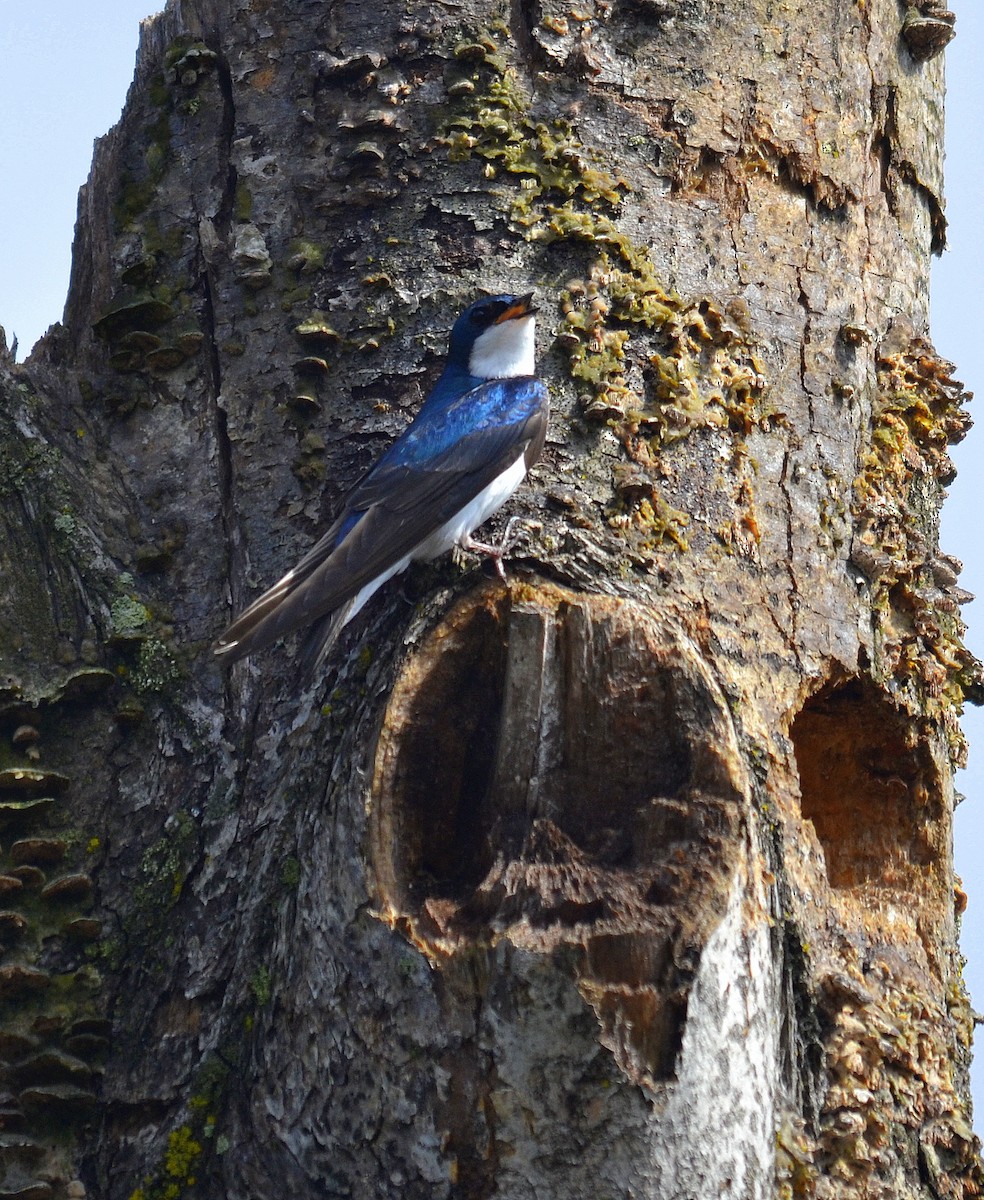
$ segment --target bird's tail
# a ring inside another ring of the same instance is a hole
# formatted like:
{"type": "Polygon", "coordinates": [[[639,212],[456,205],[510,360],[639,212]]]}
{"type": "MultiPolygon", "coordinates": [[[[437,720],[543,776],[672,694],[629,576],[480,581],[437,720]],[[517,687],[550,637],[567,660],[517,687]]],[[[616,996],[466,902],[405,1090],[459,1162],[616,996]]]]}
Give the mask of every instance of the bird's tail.
{"type": "Polygon", "coordinates": [[[307,686],[314,682],[324,663],[337,641],[342,629],[347,622],[355,605],[354,597],[332,612],[318,619],[309,629],[300,647],[300,675],[303,686],[307,686]]]}

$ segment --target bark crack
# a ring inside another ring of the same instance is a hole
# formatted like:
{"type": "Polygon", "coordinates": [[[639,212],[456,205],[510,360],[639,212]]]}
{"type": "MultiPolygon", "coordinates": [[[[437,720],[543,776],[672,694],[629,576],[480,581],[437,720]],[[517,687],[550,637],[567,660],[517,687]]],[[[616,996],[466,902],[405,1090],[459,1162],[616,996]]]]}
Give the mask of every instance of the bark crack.
{"type": "Polygon", "coordinates": [[[791,626],[790,642],[798,664],[800,662],[799,647],[798,614],[801,601],[799,591],[794,559],[795,549],[793,530],[793,503],[789,485],[794,482],[795,467],[790,471],[791,452],[787,449],[783,456],[783,463],[779,483],[781,494],[786,498],[786,550],[785,563],[790,583],[790,598],[789,602],[791,626]]]}
{"type": "MultiPolygon", "coordinates": [[[[204,310],[207,343],[213,430],[217,454],[217,474],[223,534],[225,570],[231,597],[235,581],[243,576],[238,548],[242,545],[237,528],[234,497],[234,475],[232,446],[228,430],[228,414],[221,402],[222,372],[217,333],[218,324],[214,267],[215,247],[211,244],[216,232],[207,216],[199,224],[200,250],[203,262],[204,310]]],[[[223,190],[216,215],[220,228],[227,226],[232,215],[237,179],[231,153],[235,127],[235,104],[230,69],[224,57],[220,54],[215,65],[223,104],[219,143],[219,161],[227,164],[223,190]]]]}
{"type": "Polygon", "coordinates": [[[527,65],[531,80],[535,81],[537,72],[547,67],[547,57],[534,34],[534,30],[539,21],[540,5],[539,0],[510,0],[510,29],[523,62],[527,65]]]}
{"type": "Polygon", "coordinates": [[[883,133],[887,161],[883,170],[881,183],[891,211],[897,212],[899,204],[895,195],[894,179],[907,185],[919,196],[928,209],[931,233],[931,252],[937,255],[941,254],[946,246],[947,223],[942,202],[933,189],[922,180],[915,164],[908,158],[896,157],[895,150],[899,143],[899,120],[897,90],[894,86],[887,86],[884,90],[883,133]]]}

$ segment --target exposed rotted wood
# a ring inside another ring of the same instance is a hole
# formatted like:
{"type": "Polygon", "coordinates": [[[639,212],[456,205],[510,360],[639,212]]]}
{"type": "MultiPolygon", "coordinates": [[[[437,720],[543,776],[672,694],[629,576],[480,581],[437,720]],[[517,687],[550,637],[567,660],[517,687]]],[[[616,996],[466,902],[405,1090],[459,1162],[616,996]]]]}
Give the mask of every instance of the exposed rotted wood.
{"type": "MultiPolygon", "coordinates": [[[[501,822],[517,812],[536,809],[538,792],[537,767],[542,711],[545,698],[545,674],[548,656],[552,657],[552,622],[543,610],[533,606],[513,605],[509,611],[508,646],[496,759],[488,794],[495,798],[496,820],[501,822]]],[[[496,839],[500,844],[507,839],[501,833],[496,839]]]]}

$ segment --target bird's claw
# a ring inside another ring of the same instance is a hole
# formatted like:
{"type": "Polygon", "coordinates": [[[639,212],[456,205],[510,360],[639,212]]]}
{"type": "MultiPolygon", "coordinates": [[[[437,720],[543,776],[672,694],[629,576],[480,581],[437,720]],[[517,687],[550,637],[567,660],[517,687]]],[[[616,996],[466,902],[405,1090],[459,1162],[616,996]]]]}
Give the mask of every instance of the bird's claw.
{"type": "Polygon", "coordinates": [[[521,524],[520,518],[514,515],[509,517],[501,538],[499,544],[501,547],[503,556],[513,550],[520,539],[520,532],[518,528],[521,524]]]}
{"type": "Polygon", "coordinates": [[[507,577],[503,563],[503,559],[512,549],[519,539],[513,530],[519,520],[516,516],[511,516],[507,522],[504,532],[498,543],[494,544],[480,542],[469,536],[461,542],[462,549],[478,553],[492,560],[496,571],[502,581],[506,583],[507,577]]]}

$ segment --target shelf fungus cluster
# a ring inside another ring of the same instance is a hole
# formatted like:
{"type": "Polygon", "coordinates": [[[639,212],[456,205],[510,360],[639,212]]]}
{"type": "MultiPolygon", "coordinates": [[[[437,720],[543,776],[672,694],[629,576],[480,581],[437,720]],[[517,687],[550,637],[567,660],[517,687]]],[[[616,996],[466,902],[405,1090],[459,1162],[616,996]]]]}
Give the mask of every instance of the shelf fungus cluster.
{"type": "Polygon", "coordinates": [[[321,410],[321,386],[326,380],[330,371],[329,355],[340,348],[343,341],[342,335],[332,326],[326,314],[315,311],[295,326],[294,335],[304,349],[304,356],[294,361],[295,387],[291,403],[301,416],[313,416],[321,410]]]}
{"type": "MultiPolygon", "coordinates": [[[[79,866],[78,834],[70,827],[69,799],[70,780],[60,773],[35,766],[10,766],[0,769],[0,1196],[29,1197],[33,1200],[69,1200],[86,1195],[82,1183],[76,1178],[71,1148],[74,1133],[96,1114],[101,1065],[109,1044],[110,1025],[100,1005],[101,978],[89,963],[87,951],[101,936],[101,922],[90,914],[94,891],[91,876],[79,866]]],[[[24,738],[17,746],[20,724],[11,739],[16,749],[24,750],[24,738]]]]}
{"type": "Polygon", "coordinates": [[[119,373],[151,372],[168,373],[197,357],[205,337],[197,327],[165,331],[166,327],[174,325],[180,314],[172,303],[145,292],[130,292],[111,305],[94,324],[94,333],[109,346],[109,366],[119,373]]]}
{"type": "Polygon", "coordinates": [[[940,0],[922,0],[921,4],[908,4],[904,15],[901,34],[912,58],[919,63],[927,61],[943,51],[955,35],[955,14],[940,0]]]}

